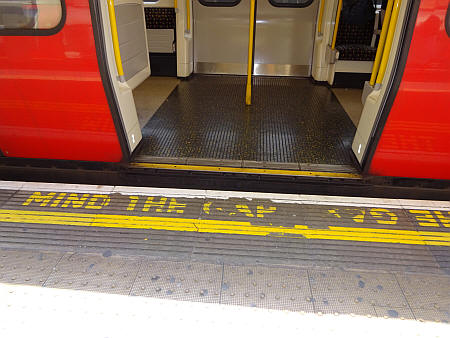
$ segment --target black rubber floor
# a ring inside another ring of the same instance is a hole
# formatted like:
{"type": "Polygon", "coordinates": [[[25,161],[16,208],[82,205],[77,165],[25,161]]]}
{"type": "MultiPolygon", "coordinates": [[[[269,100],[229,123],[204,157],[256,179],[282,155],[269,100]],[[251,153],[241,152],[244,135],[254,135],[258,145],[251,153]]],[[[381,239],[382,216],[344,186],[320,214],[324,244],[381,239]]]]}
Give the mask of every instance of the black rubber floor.
{"type": "Polygon", "coordinates": [[[332,92],[325,86],[315,85],[308,79],[255,77],[253,89],[253,104],[249,107],[245,107],[245,77],[235,76],[222,76],[196,75],[191,79],[180,83],[143,129],[144,143],[138,155],[177,158],[197,158],[235,160],[343,165],[352,165],[351,144],[355,131],[355,127],[332,92]]]}

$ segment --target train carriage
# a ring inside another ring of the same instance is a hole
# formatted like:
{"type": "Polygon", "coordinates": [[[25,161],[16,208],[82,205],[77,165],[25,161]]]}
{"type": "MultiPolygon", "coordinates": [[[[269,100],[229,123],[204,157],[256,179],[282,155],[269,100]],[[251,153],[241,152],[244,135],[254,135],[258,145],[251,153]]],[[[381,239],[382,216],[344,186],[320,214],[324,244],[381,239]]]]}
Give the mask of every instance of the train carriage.
{"type": "Polygon", "coordinates": [[[177,0],[144,1],[140,0],[1,0],[0,5],[0,160],[15,158],[30,159],[122,163],[131,167],[276,174],[352,178],[363,175],[450,180],[450,5],[448,0],[177,0]]]}

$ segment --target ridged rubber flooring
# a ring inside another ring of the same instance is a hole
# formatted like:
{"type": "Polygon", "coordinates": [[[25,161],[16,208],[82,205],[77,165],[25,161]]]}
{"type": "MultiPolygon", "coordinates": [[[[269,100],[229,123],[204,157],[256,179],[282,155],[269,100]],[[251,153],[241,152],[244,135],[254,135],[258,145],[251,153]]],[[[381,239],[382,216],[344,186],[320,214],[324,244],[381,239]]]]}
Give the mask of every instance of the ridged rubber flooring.
{"type": "Polygon", "coordinates": [[[313,84],[309,79],[257,77],[253,79],[253,104],[249,107],[245,106],[245,77],[231,76],[196,75],[191,79],[180,83],[143,129],[144,141],[138,156],[177,158],[195,158],[293,163],[305,163],[353,166],[351,144],[355,131],[355,127],[334,95],[327,87],[313,84]]]}

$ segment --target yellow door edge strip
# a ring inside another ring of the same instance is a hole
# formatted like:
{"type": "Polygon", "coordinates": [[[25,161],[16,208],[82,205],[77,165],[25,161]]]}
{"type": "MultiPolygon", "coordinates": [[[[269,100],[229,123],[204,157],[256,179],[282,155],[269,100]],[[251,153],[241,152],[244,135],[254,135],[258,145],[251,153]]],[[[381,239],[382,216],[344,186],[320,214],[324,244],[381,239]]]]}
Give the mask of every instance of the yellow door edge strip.
{"type": "Polygon", "coordinates": [[[377,76],[384,48],[390,20],[393,7],[394,0],[388,0],[388,2],[382,25],[382,29],[380,35],[379,41],[373,66],[370,80],[369,82],[372,87],[375,85],[375,81],[377,76]]]}
{"type": "Polygon", "coordinates": [[[102,214],[91,214],[43,211],[9,210],[0,210],[0,222],[11,223],[46,224],[72,226],[99,227],[110,228],[137,229],[177,231],[230,234],[257,236],[267,236],[293,238],[302,238],[320,240],[330,240],[419,245],[450,246],[450,233],[435,231],[423,231],[346,227],[331,226],[327,228],[319,229],[310,228],[305,225],[296,225],[292,227],[255,225],[250,222],[219,220],[209,220],[167,217],[156,217],[102,214]]]}
{"type": "Polygon", "coordinates": [[[385,43],[382,55],[378,72],[375,83],[376,85],[380,85],[383,81],[389,59],[394,37],[401,4],[401,0],[395,0],[393,7],[388,29],[385,43]]]}
{"type": "Polygon", "coordinates": [[[339,0],[336,14],[335,23],[332,40],[331,49],[334,50],[335,48],[337,37],[338,30],[341,12],[343,4],[343,0],[339,0]]]}
{"type": "Polygon", "coordinates": [[[186,32],[189,33],[191,32],[191,22],[190,5],[190,1],[192,0],[186,0],[186,32]]]}
{"type": "Polygon", "coordinates": [[[319,12],[318,23],[318,35],[322,35],[322,25],[324,9],[325,1],[327,0],[321,0],[319,12]]]}
{"type": "Polygon", "coordinates": [[[125,82],[125,80],[122,62],[120,51],[119,41],[117,27],[115,12],[114,4],[114,0],[107,0],[110,23],[110,27],[112,38],[113,47],[116,64],[116,66],[118,73],[118,78],[120,82],[125,82]]]}
{"type": "Polygon", "coordinates": [[[154,163],[132,162],[130,167],[141,168],[161,169],[180,170],[205,171],[234,173],[257,174],[275,175],[296,176],[330,177],[338,178],[361,179],[362,175],[351,173],[330,172],[312,171],[290,170],[274,169],[252,168],[229,167],[221,166],[197,165],[169,164],[158,163],[154,163]]]}

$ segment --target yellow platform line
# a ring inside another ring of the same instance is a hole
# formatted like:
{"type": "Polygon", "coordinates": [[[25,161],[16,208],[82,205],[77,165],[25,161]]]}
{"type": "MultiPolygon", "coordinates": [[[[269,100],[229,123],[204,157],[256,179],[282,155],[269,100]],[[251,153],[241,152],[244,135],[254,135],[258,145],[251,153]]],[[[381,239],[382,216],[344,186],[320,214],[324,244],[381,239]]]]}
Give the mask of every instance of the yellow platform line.
{"type": "Polygon", "coordinates": [[[324,229],[312,229],[305,225],[295,225],[294,227],[253,225],[249,222],[221,220],[205,220],[169,217],[155,217],[120,215],[62,212],[18,210],[0,210],[0,222],[62,225],[73,226],[85,226],[130,229],[147,229],[212,233],[235,234],[257,236],[296,237],[311,239],[355,241],[386,243],[395,243],[421,245],[450,246],[450,233],[446,232],[367,228],[330,226],[324,229]]]}
{"type": "Polygon", "coordinates": [[[328,172],[316,171],[287,170],[277,169],[249,168],[228,167],[222,166],[192,165],[172,164],[152,163],[135,162],[131,164],[131,166],[137,168],[168,169],[175,170],[207,171],[220,172],[255,174],[280,175],[293,176],[302,176],[325,177],[360,179],[363,177],[359,174],[349,173],[328,172]]]}

